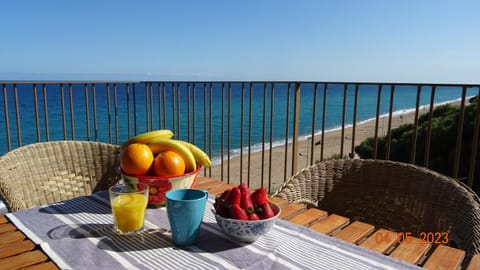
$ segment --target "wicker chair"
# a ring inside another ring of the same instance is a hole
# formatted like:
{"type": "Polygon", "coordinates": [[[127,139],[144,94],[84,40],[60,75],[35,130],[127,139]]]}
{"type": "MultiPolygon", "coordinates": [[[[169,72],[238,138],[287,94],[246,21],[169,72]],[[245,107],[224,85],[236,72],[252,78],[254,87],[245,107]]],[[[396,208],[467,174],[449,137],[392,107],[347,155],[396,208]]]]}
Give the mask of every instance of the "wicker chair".
{"type": "Polygon", "coordinates": [[[468,258],[475,254],[480,253],[480,199],[470,188],[451,178],[418,166],[392,161],[352,159],[350,160],[331,160],[318,163],[304,169],[290,178],[272,194],[289,201],[304,202],[310,202],[321,209],[329,212],[343,215],[353,220],[360,220],[377,226],[399,232],[411,232],[419,236],[419,232],[448,232],[451,246],[457,247],[466,251],[468,258]]]}
{"type": "Polygon", "coordinates": [[[119,177],[115,169],[119,163],[119,146],[97,142],[71,141],[53,141],[31,144],[18,148],[7,153],[0,158],[0,196],[3,197],[10,211],[16,211],[60,201],[106,189],[118,181],[119,177]]]}

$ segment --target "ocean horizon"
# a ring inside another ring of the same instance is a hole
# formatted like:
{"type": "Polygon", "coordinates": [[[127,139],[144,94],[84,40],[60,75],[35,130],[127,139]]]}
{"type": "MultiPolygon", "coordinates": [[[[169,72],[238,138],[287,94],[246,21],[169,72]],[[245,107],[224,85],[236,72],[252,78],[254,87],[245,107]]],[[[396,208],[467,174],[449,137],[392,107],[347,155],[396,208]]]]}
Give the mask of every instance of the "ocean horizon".
{"type": "MultiPolygon", "coordinates": [[[[242,152],[247,153],[249,143],[251,152],[262,151],[263,140],[266,148],[270,148],[270,136],[272,147],[282,146],[291,141],[293,134],[293,119],[295,84],[279,83],[188,83],[141,82],[127,85],[123,83],[106,83],[72,83],[71,89],[66,81],[61,88],[60,83],[47,83],[44,90],[42,83],[37,83],[35,89],[31,83],[16,84],[16,100],[13,84],[6,84],[3,90],[0,112],[0,154],[5,154],[8,150],[5,112],[8,113],[9,130],[12,150],[19,146],[17,129],[21,134],[21,144],[24,145],[47,140],[46,124],[48,121],[48,140],[90,140],[118,144],[135,135],[149,130],[165,128],[173,130],[177,139],[190,141],[209,153],[214,164],[219,164],[222,156],[226,158],[230,141],[230,157],[239,156],[242,152]],[[226,131],[230,121],[230,137],[226,131]],[[272,119],[272,134],[270,134],[270,119],[272,119]],[[286,122],[289,126],[287,134],[286,122]]],[[[345,127],[353,126],[353,113],[355,94],[355,84],[348,84],[346,89],[343,84],[327,84],[319,83],[315,91],[315,83],[301,83],[299,128],[300,140],[307,140],[311,137],[313,128],[315,135],[321,134],[324,90],[327,85],[325,133],[341,129],[343,118],[343,105],[345,96],[345,127]],[[315,122],[312,118],[314,107],[316,107],[315,122]]],[[[378,85],[370,84],[358,84],[357,125],[375,119],[378,90],[378,85]]],[[[408,113],[416,109],[417,85],[395,85],[392,111],[394,116],[408,113]]],[[[462,88],[454,86],[437,86],[433,104],[438,105],[460,100],[462,95],[462,88]]],[[[391,85],[382,85],[380,108],[380,117],[389,116],[391,85]]],[[[420,107],[430,106],[432,86],[421,86],[420,107]]],[[[479,94],[477,88],[468,88],[466,98],[479,94]]]]}

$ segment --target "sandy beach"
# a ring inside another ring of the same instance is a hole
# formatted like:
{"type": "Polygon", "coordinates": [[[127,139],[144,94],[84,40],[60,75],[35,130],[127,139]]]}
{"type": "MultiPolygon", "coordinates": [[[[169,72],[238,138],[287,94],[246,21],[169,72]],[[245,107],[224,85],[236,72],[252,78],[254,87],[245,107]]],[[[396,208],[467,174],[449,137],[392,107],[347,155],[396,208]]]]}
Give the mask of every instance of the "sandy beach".
{"type": "MultiPolygon", "coordinates": [[[[270,191],[273,191],[287,179],[292,175],[291,163],[292,157],[292,145],[291,143],[286,146],[281,146],[275,147],[270,150],[267,144],[263,158],[263,171],[262,168],[262,152],[251,153],[249,161],[248,153],[244,152],[243,158],[241,167],[241,156],[230,158],[230,173],[228,177],[227,164],[228,160],[224,160],[223,165],[219,165],[211,167],[211,178],[219,179],[232,184],[240,184],[240,178],[252,188],[256,188],[260,186],[270,187],[270,191]],[[240,177],[240,168],[242,168],[242,174],[240,177]],[[271,167],[269,164],[271,153],[271,167]],[[287,156],[284,155],[287,150],[287,156]]],[[[341,145],[342,129],[325,133],[325,137],[323,142],[321,142],[321,135],[316,135],[313,139],[314,149],[313,162],[321,160],[322,145],[323,147],[323,159],[327,159],[335,155],[339,155],[341,150],[341,145]]],[[[355,136],[354,136],[352,127],[344,128],[344,136],[343,155],[348,156],[352,149],[352,142],[357,146],[367,138],[375,136],[375,120],[362,123],[356,126],[355,136]]],[[[311,152],[311,148],[312,140],[310,138],[299,141],[298,146],[297,166],[299,170],[309,165],[312,159],[311,152]]],[[[391,119],[391,128],[393,129],[403,124],[409,123],[413,123],[415,115],[414,111],[401,114],[393,115],[391,119]]],[[[379,119],[378,128],[378,136],[380,137],[387,133],[389,118],[388,116],[379,119]]],[[[421,108],[419,111],[419,116],[427,112],[430,108],[421,108]]],[[[210,173],[207,169],[207,177],[210,173]]]]}

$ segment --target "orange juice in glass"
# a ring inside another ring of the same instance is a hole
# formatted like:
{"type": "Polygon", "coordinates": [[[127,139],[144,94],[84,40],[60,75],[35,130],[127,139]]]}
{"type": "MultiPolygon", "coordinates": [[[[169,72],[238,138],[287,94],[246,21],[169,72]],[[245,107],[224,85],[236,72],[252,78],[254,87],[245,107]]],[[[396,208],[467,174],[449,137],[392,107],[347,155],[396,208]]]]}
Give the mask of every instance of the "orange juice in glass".
{"type": "Polygon", "coordinates": [[[145,213],[148,202],[148,185],[140,183],[133,184],[129,183],[119,184],[112,186],[109,190],[111,204],[115,231],[120,234],[135,234],[142,231],[143,229],[145,213]]]}

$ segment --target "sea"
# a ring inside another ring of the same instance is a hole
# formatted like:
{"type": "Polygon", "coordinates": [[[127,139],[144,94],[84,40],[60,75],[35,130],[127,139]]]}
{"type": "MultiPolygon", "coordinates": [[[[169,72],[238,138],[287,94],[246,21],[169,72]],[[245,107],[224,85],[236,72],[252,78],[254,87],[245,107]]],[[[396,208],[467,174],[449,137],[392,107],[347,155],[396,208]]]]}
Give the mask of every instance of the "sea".
{"type": "MultiPolygon", "coordinates": [[[[374,119],[377,113],[377,103],[380,89],[380,116],[387,116],[392,109],[393,115],[400,115],[415,110],[418,85],[392,84],[342,83],[232,82],[47,82],[34,83],[26,82],[5,82],[0,84],[2,93],[0,99],[0,155],[23,145],[50,140],[88,140],[118,144],[137,134],[156,129],[169,129],[175,132],[175,138],[192,142],[207,152],[217,164],[229,153],[231,157],[245,153],[248,146],[252,152],[259,151],[265,146],[279,146],[292,141],[296,94],[299,100],[299,132],[301,140],[307,140],[313,134],[321,134],[323,124],[327,132],[338,130],[343,124],[347,127],[353,125],[355,108],[357,124],[374,119]],[[325,102],[325,123],[323,123],[323,108],[325,102]],[[300,89],[297,95],[297,85],[300,89]]],[[[435,105],[461,100],[463,92],[462,86],[437,85],[432,98],[432,85],[421,85],[420,90],[420,107],[429,106],[432,99],[435,105]]],[[[467,86],[465,92],[467,99],[479,94],[479,88],[467,86]]]]}

